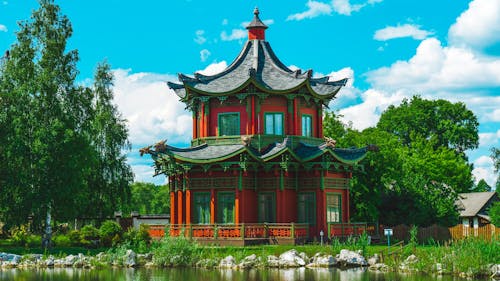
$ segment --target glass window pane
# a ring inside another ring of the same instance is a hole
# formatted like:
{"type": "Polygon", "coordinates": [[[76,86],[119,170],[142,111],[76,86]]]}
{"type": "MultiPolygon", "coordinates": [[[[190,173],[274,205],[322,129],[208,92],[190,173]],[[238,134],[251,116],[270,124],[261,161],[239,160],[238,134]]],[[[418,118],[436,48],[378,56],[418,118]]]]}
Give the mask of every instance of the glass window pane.
{"type": "Polygon", "coordinates": [[[239,135],[240,133],[240,122],[239,113],[222,113],[224,114],[219,114],[218,119],[219,117],[219,135],[222,136],[235,135],[239,135]]]}
{"type": "Polygon", "coordinates": [[[340,198],[341,198],[339,194],[327,194],[327,222],[341,222],[341,202],[340,198]]]}
{"type": "Polygon", "coordinates": [[[223,193],[219,193],[218,196],[218,202],[217,206],[218,212],[218,222],[220,223],[227,224],[234,223],[234,210],[235,196],[233,192],[225,192],[223,193]]]}
{"type": "Polygon", "coordinates": [[[311,137],[312,135],[312,120],[311,116],[307,115],[303,115],[302,118],[302,136],[306,136],[311,137]]]}
{"type": "Polygon", "coordinates": [[[282,135],[283,133],[283,127],[282,129],[283,123],[283,115],[278,113],[279,114],[274,114],[275,120],[274,119],[275,123],[274,125],[275,129],[275,134],[278,135],[282,135]]]}
{"type": "Polygon", "coordinates": [[[274,119],[272,114],[266,114],[265,117],[265,134],[274,134],[274,119]]]}
{"type": "Polygon", "coordinates": [[[275,216],[275,200],[274,193],[262,193],[258,195],[258,206],[259,222],[265,222],[272,223],[276,221],[275,216]]]}
{"type": "Polygon", "coordinates": [[[193,223],[198,224],[209,224],[210,222],[210,193],[202,192],[197,192],[193,194],[193,223]]]}

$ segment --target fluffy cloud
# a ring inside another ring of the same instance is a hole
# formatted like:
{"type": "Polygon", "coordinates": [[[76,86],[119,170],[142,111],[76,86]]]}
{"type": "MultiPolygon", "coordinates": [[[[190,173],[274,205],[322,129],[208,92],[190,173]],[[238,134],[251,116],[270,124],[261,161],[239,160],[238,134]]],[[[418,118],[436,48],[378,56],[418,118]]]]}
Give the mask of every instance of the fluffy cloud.
{"type": "Polygon", "coordinates": [[[204,69],[202,70],[196,71],[199,73],[205,75],[213,75],[221,72],[227,68],[227,64],[226,61],[222,61],[220,62],[216,62],[209,65],[204,69]]]}
{"type": "Polygon", "coordinates": [[[211,54],[209,50],[205,49],[204,49],[200,51],[200,58],[202,62],[206,61],[211,54]]]}
{"type": "Polygon", "coordinates": [[[488,87],[496,87],[500,86],[500,58],[495,58],[483,56],[468,49],[453,46],[445,47],[441,46],[441,42],[433,37],[422,41],[418,47],[414,56],[407,61],[398,61],[394,63],[389,67],[384,67],[367,73],[367,79],[374,87],[395,89],[402,88],[410,88],[421,91],[428,90],[457,89],[455,90],[488,87]]]}
{"type": "Polygon", "coordinates": [[[454,45],[467,45],[480,48],[496,43],[500,40],[500,1],[496,0],[475,0],[470,3],[468,9],[461,14],[450,28],[448,33],[449,41],[454,45]]]}
{"type": "Polygon", "coordinates": [[[481,133],[479,134],[480,142],[480,146],[487,147],[498,146],[500,143],[500,129],[495,132],[491,132],[481,133]]]}
{"type": "Polygon", "coordinates": [[[298,13],[287,16],[287,20],[295,20],[299,21],[305,19],[309,19],[314,18],[321,15],[327,15],[331,14],[332,10],[332,7],[328,4],[316,1],[307,1],[306,5],[308,9],[302,13],[298,13]]]}
{"type": "Polygon", "coordinates": [[[227,31],[222,31],[220,36],[223,41],[228,41],[239,40],[247,37],[247,31],[243,29],[232,29],[231,33],[229,34],[225,32],[227,31]]]}
{"type": "Polygon", "coordinates": [[[484,179],[491,187],[495,187],[496,178],[495,175],[493,166],[493,162],[491,158],[487,156],[482,156],[480,157],[474,161],[474,169],[472,173],[475,179],[476,183],[482,179],[484,179]]]}
{"type": "Polygon", "coordinates": [[[5,32],[9,31],[8,30],[6,26],[2,24],[0,24],[0,31],[5,32]]]}
{"type": "Polygon", "coordinates": [[[290,15],[287,18],[287,20],[295,20],[299,21],[305,19],[309,19],[317,17],[323,15],[331,15],[332,11],[334,11],[339,14],[349,16],[354,12],[358,11],[369,4],[373,4],[378,3],[384,0],[369,0],[363,3],[359,4],[351,4],[349,0],[332,0],[331,3],[324,3],[322,2],[309,0],[306,4],[307,10],[303,12],[290,15]]]}
{"type": "Polygon", "coordinates": [[[205,31],[203,30],[198,30],[195,32],[195,36],[194,41],[198,44],[204,44],[207,40],[204,36],[205,31]]]}
{"type": "Polygon", "coordinates": [[[177,81],[176,77],[170,75],[166,75],[151,73],[131,73],[131,69],[118,69],[113,71],[115,76],[115,83],[114,87],[115,97],[115,101],[124,118],[128,120],[129,133],[132,144],[137,145],[143,145],[152,144],[160,140],[168,138],[168,141],[172,143],[185,143],[189,142],[191,130],[191,114],[185,110],[185,105],[179,99],[172,90],[167,87],[166,81],[177,81]]]}
{"type": "Polygon", "coordinates": [[[398,38],[410,37],[417,40],[422,40],[433,34],[432,32],[420,29],[420,26],[412,24],[403,24],[405,25],[392,26],[388,26],[382,29],[376,31],[374,35],[374,39],[380,41],[385,41],[393,39],[398,38]]]}

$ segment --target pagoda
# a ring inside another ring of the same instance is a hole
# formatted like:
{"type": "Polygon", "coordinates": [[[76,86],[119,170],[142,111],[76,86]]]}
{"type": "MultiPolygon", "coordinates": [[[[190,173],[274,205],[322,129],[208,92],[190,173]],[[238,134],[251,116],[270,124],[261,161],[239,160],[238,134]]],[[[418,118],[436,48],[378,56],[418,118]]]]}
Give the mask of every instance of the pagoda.
{"type": "Polygon", "coordinates": [[[353,170],[362,166],[357,163],[366,156],[368,148],[337,148],[333,139],[324,138],[322,122],[323,110],[346,83],[347,79],[333,81],[328,77],[313,77],[312,71],[291,70],[280,61],[265,38],[266,25],[259,19],[259,12],[256,7],[253,19],[248,26],[248,38],[237,58],[223,71],[214,75],[203,75],[197,72],[192,76],[178,74],[179,83],[167,82],[169,86],[192,113],[193,137],[190,148],[179,148],[170,146],[164,141],[141,150],[141,155],[148,152],[154,160],[156,174],[165,174],[168,178],[170,197],[171,235],[185,235],[201,241],[239,241],[246,245],[251,241],[295,241],[334,234],[331,225],[347,224],[350,220],[349,207],[349,182],[353,170]]]}

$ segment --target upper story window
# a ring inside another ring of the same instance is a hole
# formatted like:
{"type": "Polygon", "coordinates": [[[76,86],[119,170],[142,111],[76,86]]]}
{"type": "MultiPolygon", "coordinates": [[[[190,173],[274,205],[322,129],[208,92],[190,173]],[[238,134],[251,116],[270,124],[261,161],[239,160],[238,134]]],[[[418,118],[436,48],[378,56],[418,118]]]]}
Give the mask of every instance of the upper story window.
{"type": "Polygon", "coordinates": [[[240,115],[237,111],[236,113],[219,113],[218,116],[218,120],[219,136],[241,135],[240,134],[240,115]]]}
{"type": "Polygon", "coordinates": [[[302,136],[308,137],[312,137],[312,116],[310,115],[302,115],[302,136]]]}
{"type": "Polygon", "coordinates": [[[265,113],[265,134],[274,135],[283,135],[284,131],[283,129],[284,127],[284,122],[283,113],[265,113]]]}

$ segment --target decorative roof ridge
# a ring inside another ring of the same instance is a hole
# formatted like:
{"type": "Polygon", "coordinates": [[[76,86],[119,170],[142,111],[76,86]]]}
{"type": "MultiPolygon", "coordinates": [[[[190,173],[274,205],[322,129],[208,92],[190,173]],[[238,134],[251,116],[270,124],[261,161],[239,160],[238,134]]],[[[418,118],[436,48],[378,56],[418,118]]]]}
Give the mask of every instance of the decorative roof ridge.
{"type": "Polygon", "coordinates": [[[189,152],[193,151],[200,150],[207,147],[209,145],[206,143],[204,143],[197,146],[185,148],[178,148],[173,146],[167,145],[166,146],[167,149],[171,151],[180,152],[189,152]]]}
{"type": "Polygon", "coordinates": [[[183,84],[179,84],[174,82],[167,81],[167,84],[170,89],[174,90],[178,89],[182,89],[185,88],[183,84]]]}
{"type": "Polygon", "coordinates": [[[262,47],[264,51],[268,54],[271,59],[272,64],[278,68],[279,69],[287,73],[296,75],[295,72],[297,71],[294,71],[289,68],[283,63],[281,61],[274,52],[269,42],[265,41],[260,41],[263,46],[262,47]]]}

